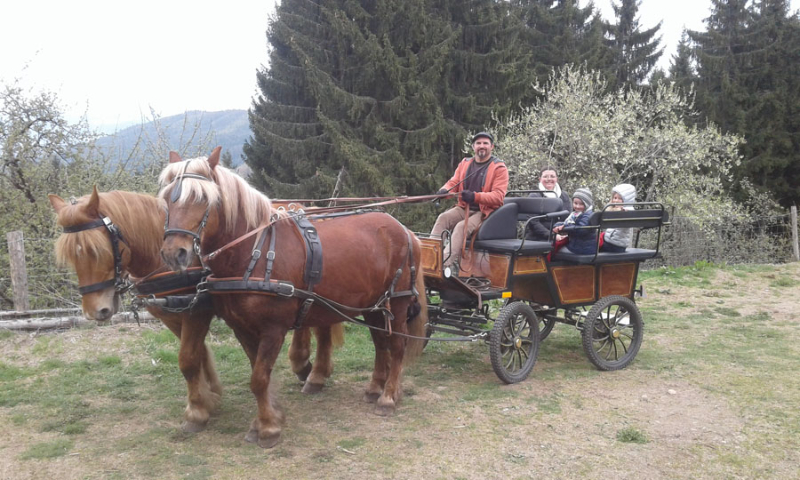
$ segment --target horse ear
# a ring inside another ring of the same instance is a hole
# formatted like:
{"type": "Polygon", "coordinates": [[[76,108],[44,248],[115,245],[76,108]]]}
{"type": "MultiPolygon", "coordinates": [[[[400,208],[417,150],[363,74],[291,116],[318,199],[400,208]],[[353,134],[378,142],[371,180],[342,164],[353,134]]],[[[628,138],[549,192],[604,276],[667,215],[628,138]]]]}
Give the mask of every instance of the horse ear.
{"type": "Polygon", "coordinates": [[[212,169],[213,170],[219,163],[220,158],[221,146],[217,146],[212,152],[207,161],[212,169]]]}
{"type": "Polygon", "coordinates": [[[67,205],[67,202],[57,195],[53,194],[48,194],[48,198],[51,205],[57,214],[59,212],[67,205]]]}
{"type": "Polygon", "coordinates": [[[169,163],[177,163],[183,161],[178,153],[174,151],[170,151],[169,154],[169,163]]]}
{"type": "Polygon", "coordinates": [[[85,209],[86,214],[92,217],[98,216],[99,212],[99,206],[100,202],[99,195],[96,185],[93,187],[93,191],[91,195],[88,203],[85,209]]]}

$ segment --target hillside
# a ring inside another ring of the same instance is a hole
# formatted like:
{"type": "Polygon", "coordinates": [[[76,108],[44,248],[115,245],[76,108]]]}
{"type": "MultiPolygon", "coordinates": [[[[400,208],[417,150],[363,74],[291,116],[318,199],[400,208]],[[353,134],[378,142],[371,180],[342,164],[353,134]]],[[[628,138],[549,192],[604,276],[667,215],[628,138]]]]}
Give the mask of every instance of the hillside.
{"type": "MultiPolygon", "coordinates": [[[[168,136],[170,145],[178,146],[186,141],[180,138],[186,136],[188,132],[184,132],[184,123],[188,128],[199,121],[201,130],[200,134],[201,138],[210,131],[212,135],[212,146],[221,146],[224,152],[230,152],[233,164],[239,166],[242,162],[242,150],[244,142],[249,138],[250,134],[249,124],[246,110],[227,110],[214,112],[192,111],[159,119],[159,123],[168,136]]],[[[142,125],[135,125],[120,130],[114,134],[100,138],[98,144],[106,147],[114,145],[122,151],[127,153],[133,146],[144,128],[144,136],[155,139],[156,127],[153,121],[142,125]]]]}

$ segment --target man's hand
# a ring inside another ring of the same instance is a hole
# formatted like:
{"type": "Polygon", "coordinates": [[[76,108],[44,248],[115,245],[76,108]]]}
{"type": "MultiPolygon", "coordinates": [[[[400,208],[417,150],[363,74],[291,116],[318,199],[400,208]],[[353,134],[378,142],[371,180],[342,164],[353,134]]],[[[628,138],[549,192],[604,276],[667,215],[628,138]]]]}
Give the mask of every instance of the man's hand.
{"type": "Polygon", "coordinates": [[[437,195],[441,195],[449,193],[448,189],[442,188],[435,194],[437,195]]]}
{"type": "Polygon", "coordinates": [[[473,204],[475,200],[475,192],[469,190],[465,190],[461,192],[461,199],[468,204],[473,204]]]}

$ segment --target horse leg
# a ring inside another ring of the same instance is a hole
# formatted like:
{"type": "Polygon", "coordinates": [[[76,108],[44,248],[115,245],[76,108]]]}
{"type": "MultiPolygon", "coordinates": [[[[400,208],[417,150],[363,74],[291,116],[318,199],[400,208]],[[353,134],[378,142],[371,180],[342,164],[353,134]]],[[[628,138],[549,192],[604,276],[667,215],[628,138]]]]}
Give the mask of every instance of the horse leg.
{"type": "Polygon", "coordinates": [[[332,326],[316,327],[314,331],[317,341],[317,345],[315,363],[305,384],[302,390],[303,393],[312,394],[319,393],[323,388],[328,377],[332,374],[333,368],[332,358],[333,340],[332,329],[341,326],[339,325],[332,326]]]}
{"type": "MultiPolygon", "coordinates": [[[[377,399],[376,406],[376,412],[378,415],[385,416],[391,415],[395,410],[401,394],[401,377],[403,366],[403,361],[406,339],[397,335],[392,335],[388,340],[390,352],[389,367],[388,377],[385,383],[382,395],[377,399]]],[[[395,324],[394,328],[398,328],[395,324]]]]}
{"type": "MultiPolygon", "coordinates": [[[[370,331],[376,352],[373,372],[371,380],[365,392],[365,399],[367,402],[374,403],[381,397],[386,383],[389,371],[390,355],[388,338],[387,333],[370,328],[370,331]]],[[[365,319],[370,325],[377,326],[383,325],[383,315],[380,313],[369,313],[364,315],[365,319]]]]}
{"type": "Polygon", "coordinates": [[[294,372],[300,381],[305,383],[312,369],[312,364],[309,360],[311,351],[310,347],[311,339],[311,333],[310,328],[304,327],[293,332],[292,341],[289,350],[289,357],[292,371],[294,372]]]}
{"type": "MultiPolygon", "coordinates": [[[[403,364],[407,342],[407,338],[399,335],[391,335],[386,339],[390,353],[388,369],[388,377],[385,382],[383,392],[376,402],[376,414],[383,416],[391,415],[395,410],[402,392],[401,383],[403,364]]],[[[407,318],[410,300],[406,299],[395,299],[392,303],[392,313],[394,317],[392,324],[393,332],[407,334],[408,332],[407,318]]]]}
{"type": "Polygon", "coordinates": [[[221,387],[214,367],[213,358],[204,342],[207,334],[212,316],[211,312],[203,312],[192,315],[184,315],[181,329],[180,340],[179,367],[187,382],[188,402],[181,427],[184,432],[198,432],[205,429],[211,412],[218,407],[220,400],[221,387]]]}
{"type": "Polygon", "coordinates": [[[258,414],[252,423],[249,431],[245,437],[246,441],[256,443],[263,448],[273,448],[280,440],[281,432],[284,416],[278,405],[273,399],[270,390],[270,382],[272,369],[282,346],[286,332],[278,327],[266,327],[261,333],[259,345],[251,376],[251,390],[256,398],[258,406],[258,414]]]}

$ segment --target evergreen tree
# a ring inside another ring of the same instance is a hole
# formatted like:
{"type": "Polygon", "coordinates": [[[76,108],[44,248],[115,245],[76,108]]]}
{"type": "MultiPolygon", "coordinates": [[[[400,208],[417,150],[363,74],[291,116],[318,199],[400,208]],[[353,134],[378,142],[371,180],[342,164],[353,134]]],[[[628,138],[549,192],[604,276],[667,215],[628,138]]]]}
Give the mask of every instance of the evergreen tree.
{"type": "Polygon", "coordinates": [[[554,69],[569,64],[581,65],[594,70],[604,70],[610,58],[610,52],[604,44],[603,35],[603,23],[591,4],[581,8],[577,0],[514,0],[513,5],[519,10],[526,27],[524,38],[531,52],[531,68],[536,73],[537,79],[540,83],[546,82],[554,69]]]}
{"type": "MultiPolygon", "coordinates": [[[[798,143],[800,139],[800,123],[797,119],[800,108],[800,24],[796,15],[790,16],[788,0],[761,0],[750,6],[747,0],[712,0],[713,6],[711,14],[706,20],[707,28],[706,32],[688,32],[696,45],[698,84],[697,92],[698,104],[708,120],[715,122],[725,131],[741,135],[747,140],[742,149],[744,160],[736,175],[746,185],[748,180],[758,188],[772,193],[775,198],[787,206],[799,198],[798,143]]],[[[750,193],[739,188],[739,197],[745,197],[750,193]]]]}
{"type": "Polygon", "coordinates": [[[638,10],[642,0],[621,0],[620,4],[612,2],[616,20],[616,24],[606,23],[607,43],[612,52],[613,63],[612,72],[609,79],[613,86],[636,86],[641,85],[650,73],[663,52],[663,49],[659,49],[660,37],[655,37],[661,26],[661,22],[652,28],[645,30],[640,30],[638,10]]]}
{"type": "Polygon", "coordinates": [[[789,0],[762,0],[755,3],[749,37],[755,42],[753,46],[751,73],[744,77],[744,85],[750,97],[744,114],[746,143],[743,147],[744,162],[742,175],[748,177],[758,187],[771,191],[776,199],[787,205],[800,200],[800,173],[797,166],[800,162],[800,67],[800,23],[796,16],[789,17],[789,0]]]}
{"type": "Polygon", "coordinates": [[[269,67],[258,73],[260,93],[249,112],[253,135],[244,148],[247,164],[252,168],[254,183],[276,198],[325,198],[335,193],[344,196],[416,195],[434,192],[451,173],[464,154],[467,134],[488,128],[494,120],[508,115],[531,95],[527,48],[518,40],[523,26],[507,2],[496,0],[412,0],[401,2],[386,0],[284,0],[271,21],[267,37],[271,47],[269,67]]]}
{"type": "Polygon", "coordinates": [[[705,32],[689,31],[689,36],[696,45],[695,51],[698,77],[697,98],[698,106],[705,116],[718,125],[726,132],[743,133],[745,129],[745,106],[748,95],[744,87],[744,77],[748,72],[745,67],[752,60],[749,55],[751,40],[747,29],[751,19],[751,13],[747,8],[748,0],[712,0],[711,14],[705,21],[707,28],[705,32]]]}
{"type": "Polygon", "coordinates": [[[688,34],[685,29],[678,44],[676,54],[672,56],[671,63],[669,69],[669,80],[685,92],[688,91],[696,80],[696,74],[694,69],[692,48],[688,34]]]}
{"type": "Polygon", "coordinates": [[[279,8],[267,34],[272,47],[269,69],[257,74],[262,95],[254,103],[250,116],[253,137],[245,146],[246,160],[255,173],[255,181],[272,196],[307,197],[326,197],[333,194],[370,196],[428,193],[439,185],[430,177],[440,151],[439,142],[448,129],[437,92],[443,82],[444,63],[450,54],[456,35],[449,23],[426,12],[424,0],[394,2],[385,0],[361,1],[285,0],[279,8]]]}
{"type": "Polygon", "coordinates": [[[434,11],[446,18],[459,35],[445,67],[443,88],[440,93],[442,111],[450,127],[448,143],[442,146],[448,158],[443,173],[449,176],[467,151],[463,145],[469,132],[488,130],[495,119],[502,119],[517,111],[520,105],[534,99],[535,93],[531,87],[535,77],[529,69],[530,51],[521,40],[525,28],[516,12],[507,2],[495,0],[438,0],[433,2],[434,11]]]}

